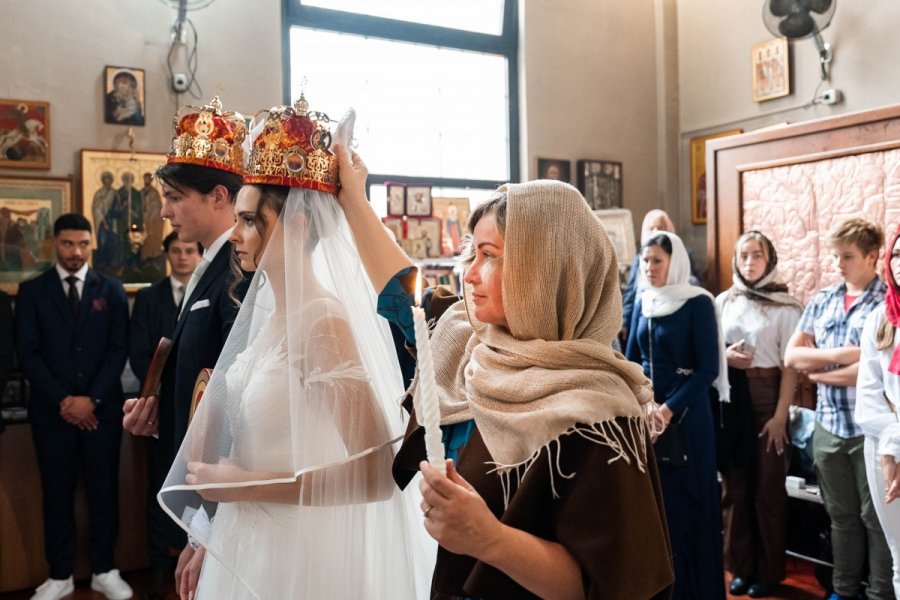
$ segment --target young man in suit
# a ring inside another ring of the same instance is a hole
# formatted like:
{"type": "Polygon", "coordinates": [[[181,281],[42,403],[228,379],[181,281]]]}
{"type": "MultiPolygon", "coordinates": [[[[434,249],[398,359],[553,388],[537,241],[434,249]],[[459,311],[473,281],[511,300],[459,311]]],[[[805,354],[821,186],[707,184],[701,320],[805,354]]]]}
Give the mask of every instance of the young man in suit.
{"type": "MultiPolygon", "coordinates": [[[[160,397],[129,399],[125,404],[124,428],[136,435],[158,435],[162,444],[170,444],[176,454],[187,430],[194,384],[201,369],[214,367],[239,309],[227,292],[232,279],[230,268],[231,245],[227,239],[234,224],[233,201],[243,182],[243,155],[241,145],[247,130],[243,118],[233,113],[224,113],[217,96],[210,104],[195,112],[188,112],[177,121],[173,145],[166,164],[157,170],[156,176],[162,183],[164,204],[161,213],[184,242],[199,242],[205,248],[202,259],[191,277],[172,338],[173,344],[161,381],[160,397]],[[197,152],[195,148],[208,148],[207,153],[197,152]]],[[[188,543],[179,558],[176,570],[176,583],[183,598],[196,587],[204,552],[188,543]]],[[[248,278],[235,295],[242,298],[248,278]]]]}
{"type": "Polygon", "coordinates": [[[21,367],[31,386],[30,418],[42,483],[45,549],[51,577],[38,588],[32,600],[54,600],[72,593],[76,538],[74,508],[76,480],[80,465],[85,470],[91,529],[90,560],[93,573],[91,587],[111,599],[130,599],[133,591],[114,568],[113,555],[118,525],[118,476],[121,429],[122,390],[120,380],[127,353],[127,301],[122,284],[97,273],[85,263],[92,246],[91,224],[80,214],[64,214],[54,223],[54,242],[57,259],[56,266],[20,285],[16,305],[17,340],[21,367]]]}
{"type": "MultiPolygon", "coordinates": [[[[132,369],[143,387],[157,345],[162,337],[171,338],[176,325],[179,309],[192,273],[201,259],[202,248],[198,242],[189,243],[180,241],[177,232],[173,231],[161,242],[170,268],[171,275],[138,292],[132,309],[129,337],[129,360],[132,369]]],[[[166,585],[175,565],[170,553],[170,548],[181,548],[186,541],[182,530],[163,512],[156,499],[156,494],[161,487],[173,460],[173,445],[160,442],[158,437],[146,437],[148,477],[148,552],[151,569],[150,585],[145,600],[162,600],[165,596],[166,585]]]]}

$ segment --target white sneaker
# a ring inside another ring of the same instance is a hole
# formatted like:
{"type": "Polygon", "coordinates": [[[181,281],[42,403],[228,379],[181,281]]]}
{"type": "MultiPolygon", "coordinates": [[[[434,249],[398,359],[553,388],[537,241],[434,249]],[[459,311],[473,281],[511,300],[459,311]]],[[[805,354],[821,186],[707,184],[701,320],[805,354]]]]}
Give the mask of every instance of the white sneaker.
{"type": "Polygon", "coordinates": [[[67,579],[62,580],[54,579],[48,579],[35,590],[35,594],[31,598],[31,600],[59,600],[73,593],[74,591],[74,584],[73,577],[71,576],[67,579]]]}
{"type": "Polygon", "coordinates": [[[105,573],[99,574],[93,574],[91,582],[91,589],[100,593],[110,600],[126,600],[133,597],[133,593],[132,588],[120,577],[118,569],[114,569],[105,573]]]}

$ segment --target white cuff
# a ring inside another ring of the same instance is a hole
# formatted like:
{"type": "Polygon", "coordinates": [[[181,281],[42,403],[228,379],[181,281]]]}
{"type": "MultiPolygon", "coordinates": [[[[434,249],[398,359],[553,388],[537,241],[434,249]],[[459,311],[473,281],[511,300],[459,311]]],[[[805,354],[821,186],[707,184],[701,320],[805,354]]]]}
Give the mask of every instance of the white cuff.
{"type": "Polygon", "coordinates": [[[893,423],[885,428],[879,437],[878,454],[894,456],[896,458],[900,457],[900,423],[893,423]]]}
{"type": "Polygon", "coordinates": [[[197,511],[192,515],[189,526],[194,533],[195,541],[205,545],[210,538],[211,528],[211,522],[202,504],[197,511]]]}

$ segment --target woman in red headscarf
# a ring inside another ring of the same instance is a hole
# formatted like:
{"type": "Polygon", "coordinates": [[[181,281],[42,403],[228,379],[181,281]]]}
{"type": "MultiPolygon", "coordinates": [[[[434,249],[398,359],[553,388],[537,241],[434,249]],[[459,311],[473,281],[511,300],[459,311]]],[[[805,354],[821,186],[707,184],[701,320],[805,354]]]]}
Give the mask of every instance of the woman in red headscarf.
{"type": "Polygon", "coordinates": [[[882,309],[878,307],[867,316],[861,339],[861,351],[854,418],[865,434],[864,452],[867,477],[874,505],[893,559],[893,582],[895,593],[900,598],[900,556],[897,545],[900,540],[900,502],[893,501],[900,496],[900,469],[896,468],[900,456],[900,424],[898,420],[897,407],[900,400],[900,350],[896,330],[900,320],[900,229],[894,235],[886,250],[884,276],[888,289],[882,309]]]}

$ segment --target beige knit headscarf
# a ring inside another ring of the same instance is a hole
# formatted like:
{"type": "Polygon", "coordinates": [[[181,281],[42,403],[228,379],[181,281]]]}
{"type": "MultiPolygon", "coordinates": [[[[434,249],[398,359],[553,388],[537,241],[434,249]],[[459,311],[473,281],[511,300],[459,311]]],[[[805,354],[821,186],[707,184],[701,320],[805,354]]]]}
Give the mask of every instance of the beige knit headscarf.
{"type": "Polygon", "coordinates": [[[502,283],[504,308],[509,328],[478,323],[462,301],[449,309],[437,324],[432,338],[443,423],[447,424],[473,417],[500,473],[522,475],[545,447],[553,452],[561,435],[576,433],[613,449],[617,456],[643,469],[645,459],[643,406],[653,398],[650,383],[640,367],[613,350],[611,344],[620,327],[622,306],[615,252],[602,225],[578,191],[570,185],[552,180],[503,185],[499,191],[508,194],[502,283]],[[628,417],[628,426],[622,429],[614,419],[628,417]],[[472,324],[466,327],[466,311],[472,324]]]}

